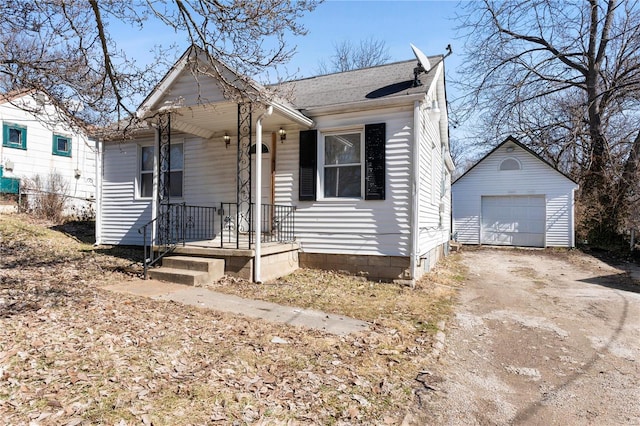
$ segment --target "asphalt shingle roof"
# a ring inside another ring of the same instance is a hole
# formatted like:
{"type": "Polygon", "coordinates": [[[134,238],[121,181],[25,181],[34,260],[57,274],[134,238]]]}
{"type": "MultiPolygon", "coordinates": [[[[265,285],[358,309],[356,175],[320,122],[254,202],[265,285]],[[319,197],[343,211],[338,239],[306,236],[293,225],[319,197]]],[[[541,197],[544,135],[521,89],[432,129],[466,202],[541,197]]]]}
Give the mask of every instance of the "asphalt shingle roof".
{"type": "MultiPolygon", "coordinates": [[[[405,61],[350,71],[318,76],[283,83],[276,87],[296,108],[305,109],[335,105],[376,99],[397,97],[414,94],[425,93],[432,81],[434,74],[434,67],[427,73],[421,73],[419,77],[422,85],[413,88],[414,70],[418,62],[414,59],[405,61]]],[[[433,66],[442,60],[442,56],[428,57],[433,66]]]]}

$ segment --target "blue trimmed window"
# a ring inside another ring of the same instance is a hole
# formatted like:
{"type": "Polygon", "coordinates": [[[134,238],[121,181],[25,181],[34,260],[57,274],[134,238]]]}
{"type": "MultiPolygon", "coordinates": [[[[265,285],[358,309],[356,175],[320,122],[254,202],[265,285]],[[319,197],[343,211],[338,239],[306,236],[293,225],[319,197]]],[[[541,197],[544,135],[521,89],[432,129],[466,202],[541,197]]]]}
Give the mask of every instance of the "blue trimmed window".
{"type": "Polygon", "coordinates": [[[3,123],[3,147],[13,148],[27,150],[27,128],[23,126],[18,125],[9,123],[3,123]]]}
{"type": "Polygon", "coordinates": [[[71,157],[72,147],[72,141],[70,137],[56,134],[54,134],[53,137],[53,151],[52,151],[54,155],[62,156],[71,157]]]}

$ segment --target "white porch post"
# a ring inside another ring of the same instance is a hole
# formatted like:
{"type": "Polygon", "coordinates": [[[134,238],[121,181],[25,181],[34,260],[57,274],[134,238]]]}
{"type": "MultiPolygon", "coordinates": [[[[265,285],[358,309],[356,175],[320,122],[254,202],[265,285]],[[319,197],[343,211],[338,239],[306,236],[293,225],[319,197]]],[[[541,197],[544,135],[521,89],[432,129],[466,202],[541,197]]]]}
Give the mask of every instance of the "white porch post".
{"type": "Polygon", "coordinates": [[[263,114],[259,116],[256,122],[256,144],[255,163],[256,167],[255,174],[256,179],[255,190],[255,213],[254,217],[255,223],[254,227],[256,236],[254,267],[254,280],[257,284],[262,282],[261,277],[261,214],[262,178],[262,119],[267,116],[271,115],[273,110],[272,106],[268,106],[267,110],[263,114]]]}

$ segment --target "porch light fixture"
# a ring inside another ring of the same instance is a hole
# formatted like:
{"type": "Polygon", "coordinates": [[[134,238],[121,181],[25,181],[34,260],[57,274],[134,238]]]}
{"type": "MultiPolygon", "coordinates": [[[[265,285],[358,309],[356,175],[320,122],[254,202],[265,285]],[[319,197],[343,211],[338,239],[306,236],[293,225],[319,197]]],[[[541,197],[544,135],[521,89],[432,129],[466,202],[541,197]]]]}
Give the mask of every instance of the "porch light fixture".
{"type": "Polygon", "coordinates": [[[282,128],[279,129],[279,134],[281,142],[282,144],[286,139],[286,130],[282,128]]]}
{"type": "Polygon", "coordinates": [[[231,138],[226,132],[223,138],[225,143],[225,148],[228,148],[230,144],[231,140],[231,138]]]}

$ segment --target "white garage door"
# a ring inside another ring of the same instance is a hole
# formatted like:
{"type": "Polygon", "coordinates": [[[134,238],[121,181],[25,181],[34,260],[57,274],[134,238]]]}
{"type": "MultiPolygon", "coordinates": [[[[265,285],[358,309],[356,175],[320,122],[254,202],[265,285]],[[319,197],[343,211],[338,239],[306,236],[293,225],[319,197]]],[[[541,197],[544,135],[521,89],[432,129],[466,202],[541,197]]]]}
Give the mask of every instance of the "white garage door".
{"type": "Polygon", "coordinates": [[[481,244],[539,247],[545,247],[545,196],[482,196],[481,221],[481,244]]]}

